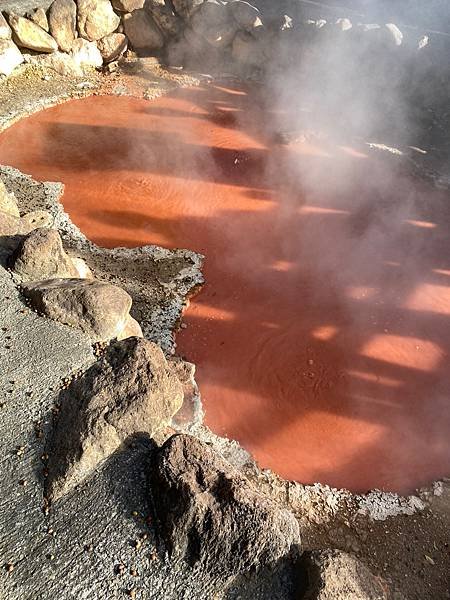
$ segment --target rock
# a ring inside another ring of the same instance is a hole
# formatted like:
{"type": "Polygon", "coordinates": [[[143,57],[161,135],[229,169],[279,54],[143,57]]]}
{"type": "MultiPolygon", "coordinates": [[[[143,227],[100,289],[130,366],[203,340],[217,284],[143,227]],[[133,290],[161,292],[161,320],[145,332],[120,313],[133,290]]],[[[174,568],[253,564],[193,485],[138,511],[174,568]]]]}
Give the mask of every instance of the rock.
{"type": "Polygon", "coordinates": [[[347,31],[351,29],[352,29],[352,22],[347,18],[339,18],[336,22],[336,26],[342,31],[347,31]]]}
{"type": "Polygon", "coordinates": [[[389,33],[389,37],[392,42],[397,46],[401,46],[403,39],[403,35],[399,28],[394,24],[392,23],[387,23],[384,27],[387,32],[389,33]]]}
{"type": "Polygon", "coordinates": [[[45,211],[33,211],[25,214],[23,217],[18,217],[4,212],[0,212],[0,236],[6,236],[25,235],[29,233],[33,230],[39,227],[45,227],[53,225],[53,217],[45,211]]]}
{"type": "Polygon", "coordinates": [[[72,262],[69,256],[64,251],[61,238],[57,230],[53,229],[39,228],[30,233],[21,243],[15,253],[12,260],[12,269],[21,277],[22,281],[34,281],[59,278],[73,278],[78,277],[78,271],[72,262]]]}
{"type": "Polygon", "coordinates": [[[56,41],[43,29],[28,19],[11,14],[9,17],[9,22],[14,34],[14,39],[19,46],[39,52],[53,52],[58,49],[56,41]]]}
{"type": "Polygon", "coordinates": [[[142,330],[140,324],[132,317],[129,314],[128,316],[123,329],[117,337],[118,342],[127,338],[134,337],[142,338],[143,336],[142,330]]]}
{"type": "Polygon", "coordinates": [[[306,553],[302,557],[300,568],[306,570],[308,583],[305,594],[300,597],[309,600],[386,600],[391,597],[387,591],[389,589],[386,582],[374,576],[369,569],[354,556],[337,550],[325,550],[306,553]]]}
{"type": "Polygon", "coordinates": [[[171,372],[161,349],[150,341],[133,337],[111,345],[101,359],[80,378],[72,382],[61,398],[61,410],[49,449],[49,475],[46,493],[50,499],[55,500],[83,481],[129,437],[137,433],[145,433],[151,436],[168,425],[182,403],[182,387],[176,376],[171,372]]]}
{"type": "Polygon", "coordinates": [[[74,60],[73,56],[60,52],[56,52],[49,55],[33,57],[33,63],[52,70],[63,76],[80,76],[84,73],[81,65],[74,60]]]}
{"type": "Polygon", "coordinates": [[[91,337],[95,341],[106,341],[117,337],[124,328],[132,302],[131,297],[122,289],[111,284],[94,280],[78,279],[53,279],[30,284],[23,286],[23,294],[29,298],[36,309],[46,316],[60,322],[80,329],[91,337]]]}
{"type": "Polygon", "coordinates": [[[0,178],[0,212],[6,213],[15,217],[20,217],[20,215],[16,199],[13,193],[8,192],[2,180],[0,178]]]}
{"type": "Polygon", "coordinates": [[[121,33],[113,33],[106,36],[97,42],[97,45],[104,62],[107,63],[114,61],[118,58],[126,51],[128,43],[127,37],[121,33]]]}
{"type": "Polygon", "coordinates": [[[155,454],[150,480],[152,496],[160,530],[172,555],[182,557],[192,566],[201,567],[214,577],[225,579],[260,566],[272,564],[290,551],[291,547],[300,545],[299,525],[293,514],[281,508],[272,501],[255,490],[247,479],[206,444],[189,435],[174,435],[155,454]]]}
{"type": "Polygon", "coordinates": [[[47,32],[49,32],[49,24],[45,10],[42,8],[37,8],[36,10],[28,14],[27,15],[27,19],[28,18],[47,32]]]}
{"type": "Polygon", "coordinates": [[[82,279],[93,279],[93,275],[91,271],[83,259],[76,257],[71,257],[72,264],[73,264],[77,272],[76,277],[82,279]]]}
{"type": "Polygon", "coordinates": [[[164,39],[162,34],[150,15],[143,9],[139,9],[131,13],[124,15],[123,20],[125,33],[134,49],[139,52],[152,52],[161,49],[164,43],[164,39]]]}
{"type": "Polygon", "coordinates": [[[219,3],[214,0],[207,0],[199,6],[191,16],[190,25],[193,31],[208,41],[208,43],[216,47],[223,47],[229,45],[232,41],[236,33],[238,26],[225,5],[219,3]]]}
{"type": "Polygon", "coordinates": [[[82,69],[89,67],[94,68],[102,66],[103,62],[102,56],[95,42],[90,42],[82,38],[77,38],[73,43],[71,52],[71,56],[75,64],[82,69]]]}
{"type": "Polygon", "coordinates": [[[169,7],[154,0],[146,1],[146,8],[150,13],[153,19],[162,32],[168,37],[173,37],[178,36],[182,28],[182,24],[180,18],[176,15],[173,12],[169,7]]]}
{"type": "Polygon", "coordinates": [[[172,4],[174,8],[176,14],[184,20],[188,20],[198,6],[202,4],[204,0],[172,0],[172,4]]]}
{"type": "Polygon", "coordinates": [[[24,62],[24,58],[18,47],[14,43],[12,40],[4,39],[0,39],[0,75],[10,75],[15,68],[24,62]]]}
{"type": "Polygon", "coordinates": [[[262,25],[260,10],[249,3],[242,0],[234,0],[229,2],[227,6],[233,17],[241,28],[249,32],[251,32],[254,28],[262,25]]]}
{"type": "Polygon", "coordinates": [[[11,29],[8,24],[3,14],[0,11],[0,40],[9,39],[11,39],[12,33],[11,29]]]}
{"type": "Polygon", "coordinates": [[[54,0],[49,11],[49,23],[50,31],[57,43],[60,49],[65,52],[70,52],[74,41],[77,36],[76,22],[77,16],[77,8],[74,0],[54,0]]]}
{"type": "Polygon", "coordinates": [[[263,50],[263,41],[256,39],[251,35],[243,31],[239,31],[234,38],[232,46],[232,57],[234,60],[242,65],[250,67],[262,67],[266,59],[263,50]]]}
{"type": "Polygon", "coordinates": [[[120,23],[120,18],[113,10],[112,6],[109,0],[78,0],[78,8],[77,19],[78,29],[80,36],[90,41],[96,41],[115,31],[120,23]]]}
{"type": "Polygon", "coordinates": [[[112,0],[112,4],[115,9],[122,12],[131,12],[135,10],[143,8],[146,0],[112,0]]]}

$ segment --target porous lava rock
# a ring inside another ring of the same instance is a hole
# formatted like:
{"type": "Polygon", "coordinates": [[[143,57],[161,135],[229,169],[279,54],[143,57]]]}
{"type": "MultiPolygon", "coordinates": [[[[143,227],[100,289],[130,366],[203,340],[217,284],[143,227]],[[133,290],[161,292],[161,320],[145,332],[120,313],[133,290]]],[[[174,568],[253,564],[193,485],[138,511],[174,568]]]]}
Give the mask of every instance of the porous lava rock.
{"type": "Polygon", "coordinates": [[[0,39],[0,74],[6,76],[10,75],[15,68],[21,64],[24,60],[23,56],[19,49],[13,41],[9,39],[0,39]]]}
{"type": "Polygon", "coordinates": [[[231,42],[238,29],[238,26],[225,5],[216,2],[212,0],[206,0],[193,13],[190,20],[190,26],[196,33],[208,41],[208,43],[216,47],[225,47],[231,42]]]}
{"type": "Polygon", "coordinates": [[[88,40],[81,38],[77,38],[73,43],[70,55],[77,67],[81,69],[90,68],[94,68],[102,66],[103,62],[102,56],[95,42],[89,42],[88,40]]]}
{"type": "Polygon", "coordinates": [[[146,0],[112,0],[112,4],[115,9],[122,12],[131,12],[135,10],[143,8],[146,0]]]}
{"type": "Polygon", "coordinates": [[[202,568],[213,577],[225,580],[235,575],[247,572],[253,568],[274,563],[290,551],[291,547],[300,545],[299,526],[295,516],[255,490],[247,479],[208,445],[189,435],[179,434],[171,437],[155,454],[150,480],[153,500],[159,527],[172,555],[184,558],[190,565],[202,568]]]}
{"type": "Polygon", "coordinates": [[[49,24],[47,16],[45,11],[41,6],[25,16],[46,31],[49,32],[49,24]]]}
{"type": "Polygon", "coordinates": [[[73,263],[71,259],[65,252],[63,247],[61,237],[56,229],[38,228],[33,231],[21,242],[12,259],[12,269],[21,277],[22,281],[33,281],[57,278],[78,278],[78,270],[73,263]]]}
{"type": "MultiPolygon", "coordinates": [[[[393,598],[385,581],[381,578],[377,577],[359,560],[353,555],[337,550],[328,550],[315,551],[303,554],[299,567],[304,570],[306,575],[306,589],[301,596],[302,600],[388,600],[393,598]]],[[[401,600],[400,595],[397,600],[401,600]]]]}
{"type": "Polygon", "coordinates": [[[0,40],[9,39],[11,39],[12,33],[11,29],[8,24],[3,14],[0,11],[0,40]]]}
{"type": "Polygon", "coordinates": [[[20,215],[16,199],[13,193],[8,192],[2,180],[0,178],[0,211],[11,215],[15,217],[20,217],[20,215]]]}
{"type": "Polygon", "coordinates": [[[65,52],[69,52],[77,35],[76,23],[77,13],[77,8],[74,0],[54,0],[49,11],[49,22],[50,32],[56,41],[60,49],[65,52]]]}
{"type": "Polygon", "coordinates": [[[169,368],[162,350],[155,343],[135,337],[111,345],[100,360],[81,377],[77,379],[62,393],[60,412],[49,447],[49,474],[46,492],[50,500],[56,500],[79,484],[93,472],[99,464],[115,452],[128,437],[138,433],[144,433],[152,436],[159,430],[169,424],[173,416],[181,406],[183,397],[182,385],[169,368]]]}
{"type": "Polygon", "coordinates": [[[13,31],[14,37],[14,41],[20,46],[34,51],[48,53],[53,52],[58,49],[58,45],[52,36],[48,34],[45,30],[35,23],[23,17],[12,14],[9,17],[9,23],[13,31]]]}
{"type": "Polygon", "coordinates": [[[25,296],[29,298],[34,308],[44,315],[57,321],[80,329],[88,335],[95,341],[106,341],[117,337],[124,329],[132,302],[131,297],[120,287],[101,281],[81,279],[64,279],[58,278],[24,285],[22,289],[25,296]]]}
{"type": "Polygon", "coordinates": [[[125,33],[134,49],[140,53],[151,52],[161,49],[164,44],[164,37],[152,18],[145,9],[139,9],[131,13],[124,15],[123,20],[125,33]]]}
{"type": "Polygon", "coordinates": [[[108,63],[113,61],[120,57],[125,51],[127,48],[128,41],[126,36],[121,33],[113,33],[106,36],[97,42],[97,45],[104,62],[108,63]]]}
{"type": "Polygon", "coordinates": [[[109,0],[78,0],[77,23],[80,36],[90,41],[96,41],[115,31],[120,23],[120,17],[115,13],[109,0]]]}

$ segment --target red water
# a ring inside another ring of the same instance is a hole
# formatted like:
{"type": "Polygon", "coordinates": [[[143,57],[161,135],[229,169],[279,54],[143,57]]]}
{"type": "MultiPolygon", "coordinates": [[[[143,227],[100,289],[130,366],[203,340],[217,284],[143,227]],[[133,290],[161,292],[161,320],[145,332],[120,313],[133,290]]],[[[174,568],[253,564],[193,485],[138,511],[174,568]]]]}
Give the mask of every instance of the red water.
{"type": "Polygon", "coordinates": [[[0,136],[0,162],[13,165],[39,179],[65,182],[64,205],[74,221],[87,236],[102,246],[156,244],[194,249],[206,255],[205,272],[207,283],[184,316],[188,327],[177,336],[179,351],[197,365],[207,424],[216,432],[239,440],[260,462],[285,477],[305,482],[319,481],[359,491],[374,487],[404,491],[450,473],[450,374],[448,359],[450,340],[450,284],[449,195],[387,170],[367,154],[364,148],[306,143],[278,146],[267,133],[267,127],[283,117],[282,110],[273,111],[254,93],[240,87],[209,86],[184,90],[152,102],[123,98],[95,97],[60,105],[19,122],[0,136]]]}

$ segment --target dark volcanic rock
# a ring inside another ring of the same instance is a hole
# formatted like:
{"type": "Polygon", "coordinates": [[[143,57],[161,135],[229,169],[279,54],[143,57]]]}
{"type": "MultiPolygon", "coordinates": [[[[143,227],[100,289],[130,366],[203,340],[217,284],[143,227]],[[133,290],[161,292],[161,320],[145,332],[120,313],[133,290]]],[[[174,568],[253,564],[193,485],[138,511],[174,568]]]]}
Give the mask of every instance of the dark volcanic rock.
{"type": "Polygon", "coordinates": [[[74,381],[61,396],[61,412],[49,448],[49,473],[47,489],[48,498],[54,500],[65,494],[91,474],[100,463],[111,455],[132,434],[143,433],[151,436],[170,423],[171,419],[181,406],[183,398],[182,384],[170,368],[162,351],[155,343],[139,338],[130,338],[111,345],[103,357],[80,378],[74,381]]]}
{"type": "Polygon", "coordinates": [[[338,550],[324,550],[305,553],[302,558],[300,567],[306,571],[308,583],[305,593],[301,595],[302,600],[388,600],[393,598],[385,581],[377,577],[361,562],[354,556],[338,550]]]}
{"type": "Polygon", "coordinates": [[[188,435],[174,435],[156,453],[154,467],[151,474],[151,486],[155,508],[161,530],[172,554],[182,557],[192,565],[198,564],[214,577],[225,579],[260,566],[271,564],[289,552],[292,546],[300,544],[299,526],[293,514],[279,507],[275,503],[256,491],[244,476],[207,445],[188,435]]]}

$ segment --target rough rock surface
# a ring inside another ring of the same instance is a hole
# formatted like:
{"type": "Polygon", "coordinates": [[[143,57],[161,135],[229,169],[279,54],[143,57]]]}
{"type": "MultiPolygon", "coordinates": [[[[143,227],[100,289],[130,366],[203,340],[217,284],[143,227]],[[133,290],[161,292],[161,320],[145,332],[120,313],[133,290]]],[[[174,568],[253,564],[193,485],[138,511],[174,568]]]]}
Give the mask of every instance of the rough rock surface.
{"type": "Polygon", "coordinates": [[[171,0],[175,11],[183,20],[188,20],[197,7],[202,4],[204,0],[171,0]]]}
{"type": "Polygon", "coordinates": [[[23,56],[20,51],[18,47],[11,40],[7,39],[0,39],[0,75],[10,75],[15,68],[21,64],[24,60],[23,56]]]}
{"type": "Polygon", "coordinates": [[[227,7],[230,11],[233,17],[241,28],[250,32],[256,27],[262,25],[261,14],[257,8],[244,0],[234,0],[228,3],[227,7]]]}
{"type": "Polygon", "coordinates": [[[22,288],[25,296],[29,298],[36,309],[46,316],[62,323],[78,328],[89,335],[95,341],[104,341],[112,339],[120,335],[125,325],[132,302],[131,298],[124,290],[111,284],[94,280],[76,279],[53,279],[26,285],[22,288]]]}
{"type": "Polygon", "coordinates": [[[151,475],[151,486],[155,509],[162,533],[173,555],[182,557],[193,566],[200,566],[206,571],[221,579],[228,578],[256,567],[274,563],[289,552],[292,546],[300,546],[299,525],[293,515],[257,492],[245,477],[206,444],[191,436],[182,434],[172,436],[156,453],[151,475]]]}
{"type": "Polygon", "coordinates": [[[138,433],[146,433],[151,437],[155,432],[169,424],[173,416],[181,406],[183,397],[182,386],[177,377],[172,373],[160,348],[147,340],[131,338],[112,345],[98,363],[94,365],[79,379],[75,380],[61,397],[61,412],[50,447],[49,477],[47,491],[52,500],[59,498],[88,477],[102,461],[110,456],[128,437],[138,433]]]}
{"type": "Polygon", "coordinates": [[[145,9],[138,9],[132,13],[126,14],[123,19],[125,33],[134,49],[139,52],[151,52],[162,48],[164,41],[163,35],[151,17],[145,9]]]}
{"type": "Polygon", "coordinates": [[[73,43],[71,51],[71,57],[78,68],[83,69],[87,67],[94,68],[102,66],[103,62],[102,56],[95,42],[90,42],[82,38],[77,38],[73,43]]]}
{"type": "Polygon", "coordinates": [[[12,33],[11,29],[2,13],[0,11],[0,40],[5,39],[11,39],[12,33]]]}
{"type": "Polygon", "coordinates": [[[235,61],[240,64],[249,67],[260,67],[265,63],[264,44],[264,40],[256,39],[252,35],[243,31],[239,31],[234,38],[232,46],[232,56],[235,61]]]}
{"type": "Polygon", "coordinates": [[[170,7],[155,0],[146,1],[146,9],[149,11],[155,22],[166,37],[176,37],[180,32],[182,27],[182,23],[179,17],[172,11],[170,7]]]}
{"type": "Polygon", "coordinates": [[[60,278],[78,278],[78,270],[73,263],[70,257],[65,253],[60,236],[57,230],[42,228],[38,228],[30,233],[21,243],[16,251],[12,262],[13,270],[21,277],[22,281],[33,281],[60,278]]]}
{"type": "Polygon", "coordinates": [[[112,4],[115,9],[122,12],[131,12],[135,10],[143,8],[146,0],[112,0],[112,4]]]}
{"type": "MultiPolygon", "coordinates": [[[[62,52],[56,52],[46,55],[40,55],[32,58],[32,62],[44,68],[48,68],[65,77],[76,77],[84,74],[83,65],[85,63],[76,62],[73,56],[62,52]]],[[[98,63],[98,56],[96,61],[98,63]]],[[[89,65],[90,68],[93,65],[89,65]]]]}
{"type": "Polygon", "coordinates": [[[114,11],[109,0],[78,0],[78,8],[77,17],[78,29],[81,36],[91,41],[95,41],[100,39],[116,30],[120,23],[120,18],[114,11]]]}
{"type": "Polygon", "coordinates": [[[119,341],[132,337],[137,337],[142,338],[143,336],[142,330],[139,323],[132,317],[128,315],[123,329],[117,337],[118,342],[119,341]]]}
{"type": "MultiPolygon", "coordinates": [[[[389,592],[389,588],[382,579],[374,576],[370,570],[354,556],[338,550],[326,550],[307,553],[302,558],[300,568],[305,569],[307,574],[307,588],[302,600],[389,600],[393,598],[389,592]]],[[[397,595],[395,600],[401,600],[401,596],[397,595]]]]}
{"type": "Polygon", "coordinates": [[[0,178],[0,212],[7,213],[15,217],[20,217],[20,215],[18,207],[17,202],[13,193],[8,192],[2,180],[0,178]]]}
{"type": "Polygon", "coordinates": [[[58,49],[56,41],[43,29],[35,23],[25,18],[14,15],[9,15],[9,22],[14,34],[14,41],[20,46],[39,52],[52,52],[58,49]]]}
{"type": "Polygon", "coordinates": [[[97,46],[103,59],[105,63],[111,62],[117,59],[120,55],[124,53],[127,48],[128,41],[126,36],[121,33],[111,33],[103,38],[97,42],[97,46]]]}
{"type": "MultiPolygon", "coordinates": [[[[39,227],[50,227],[53,223],[53,219],[50,214],[45,211],[33,211],[20,217],[15,216],[4,212],[0,212],[0,236],[14,236],[25,235],[39,227]]],[[[4,240],[0,239],[1,245],[3,245],[4,240]]],[[[17,247],[17,242],[13,247],[17,247]]]]}
{"type": "Polygon", "coordinates": [[[228,45],[232,40],[238,28],[237,23],[232,17],[226,6],[211,0],[207,0],[197,8],[191,17],[190,24],[192,28],[197,34],[202,36],[212,45],[216,47],[223,47],[228,45]]]}
{"type": "Polygon", "coordinates": [[[45,10],[41,7],[40,7],[28,14],[27,17],[36,24],[49,33],[49,24],[45,10]]]}
{"type": "Polygon", "coordinates": [[[55,0],[52,4],[49,11],[49,22],[50,32],[56,41],[60,49],[65,52],[69,52],[77,35],[76,23],[77,9],[75,2],[72,0],[55,0]]]}

